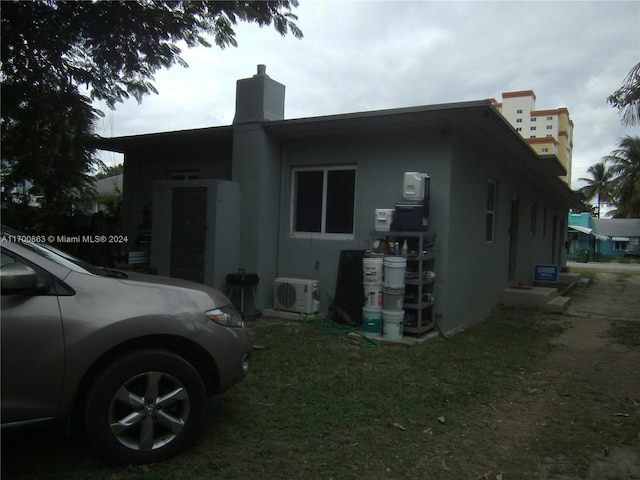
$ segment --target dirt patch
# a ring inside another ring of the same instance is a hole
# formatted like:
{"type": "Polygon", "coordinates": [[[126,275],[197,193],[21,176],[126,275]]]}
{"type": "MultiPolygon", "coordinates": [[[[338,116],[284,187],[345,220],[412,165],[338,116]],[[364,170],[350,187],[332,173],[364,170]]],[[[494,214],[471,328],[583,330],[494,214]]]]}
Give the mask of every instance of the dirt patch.
{"type": "Polygon", "coordinates": [[[640,270],[638,274],[599,272],[591,285],[576,288],[571,294],[572,303],[566,315],[549,316],[548,322],[562,322],[567,328],[553,340],[555,347],[538,375],[539,382],[525,406],[524,423],[537,429],[539,448],[547,454],[540,463],[540,474],[542,479],[640,479],[640,346],[624,346],[610,335],[611,327],[622,322],[640,322],[640,270]],[[571,449],[570,435],[584,436],[584,443],[592,445],[590,451],[572,452],[573,461],[569,461],[563,452],[563,448],[571,449]],[[567,444],[544,445],[545,431],[556,434],[565,430],[569,438],[567,444]],[[590,432],[572,430],[572,424],[590,427],[590,432]],[[581,458],[580,462],[575,462],[576,454],[581,458]],[[599,429],[605,430],[609,432],[600,434],[599,429]]]}
{"type": "Polygon", "coordinates": [[[585,287],[578,287],[568,294],[573,299],[568,313],[573,316],[583,318],[591,318],[605,320],[621,320],[640,321],[640,267],[637,271],[611,272],[598,272],[592,283],[585,287]]]}

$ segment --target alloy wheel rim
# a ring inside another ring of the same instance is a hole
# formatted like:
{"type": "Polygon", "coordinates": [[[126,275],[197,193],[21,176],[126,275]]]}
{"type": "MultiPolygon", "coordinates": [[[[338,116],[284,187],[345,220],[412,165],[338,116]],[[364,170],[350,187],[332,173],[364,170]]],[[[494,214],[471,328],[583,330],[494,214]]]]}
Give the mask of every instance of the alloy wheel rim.
{"type": "Polygon", "coordinates": [[[114,395],[110,403],[108,415],[108,420],[111,432],[121,444],[132,450],[147,451],[155,450],[164,446],[173,441],[184,428],[189,414],[190,400],[186,389],[183,384],[174,377],[166,373],[152,371],[137,375],[123,383],[114,395]]]}

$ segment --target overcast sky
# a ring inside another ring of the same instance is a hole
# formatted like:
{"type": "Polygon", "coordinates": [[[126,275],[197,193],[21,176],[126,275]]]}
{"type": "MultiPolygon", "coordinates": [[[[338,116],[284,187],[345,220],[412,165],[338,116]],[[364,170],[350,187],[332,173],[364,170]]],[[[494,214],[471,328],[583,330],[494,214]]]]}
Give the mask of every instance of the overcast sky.
{"type": "MultiPolygon", "coordinates": [[[[285,119],[493,98],[501,101],[502,91],[534,90],[537,110],[567,107],[574,124],[573,189],[583,185],[576,179],[587,176],[586,169],[614,150],[623,135],[640,136],[640,127],[623,127],[616,110],[606,103],[606,97],[618,89],[633,66],[640,61],[640,1],[471,1],[353,1],[301,0],[295,12],[305,38],[281,37],[273,28],[242,24],[236,28],[239,47],[182,49],[189,68],[176,67],[156,73],[157,95],[147,96],[139,106],[134,99],[118,106],[114,112],[101,107],[106,114],[96,133],[109,137],[232,124],[234,115],[236,79],[254,76],[258,63],[267,65],[267,75],[286,86],[285,119]]],[[[107,156],[107,163],[119,162],[117,156],[107,156]]]]}

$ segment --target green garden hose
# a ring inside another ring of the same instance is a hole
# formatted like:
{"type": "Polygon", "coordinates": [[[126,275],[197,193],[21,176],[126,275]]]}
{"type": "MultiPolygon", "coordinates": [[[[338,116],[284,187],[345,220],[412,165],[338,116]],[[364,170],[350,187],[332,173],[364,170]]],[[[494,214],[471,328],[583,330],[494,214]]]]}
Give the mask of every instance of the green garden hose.
{"type": "Polygon", "coordinates": [[[299,332],[311,340],[319,340],[333,336],[347,343],[367,349],[376,349],[380,347],[380,343],[366,336],[358,329],[349,325],[340,324],[327,317],[319,316],[302,316],[304,328],[299,332]],[[316,331],[320,331],[323,335],[313,336],[309,336],[316,331]]]}

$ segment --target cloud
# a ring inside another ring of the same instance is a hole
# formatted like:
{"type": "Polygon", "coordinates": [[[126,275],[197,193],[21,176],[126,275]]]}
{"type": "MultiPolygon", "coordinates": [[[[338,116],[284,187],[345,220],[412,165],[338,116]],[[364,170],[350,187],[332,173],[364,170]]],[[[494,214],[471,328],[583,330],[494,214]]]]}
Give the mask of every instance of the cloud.
{"type": "Polygon", "coordinates": [[[577,1],[444,1],[302,1],[296,10],[305,38],[282,37],[272,28],[240,23],[236,29],[239,48],[196,48],[182,52],[190,68],[176,67],[156,74],[156,85],[161,95],[146,97],[140,106],[133,100],[120,105],[111,116],[106,135],[124,135],[232,124],[235,108],[235,80],[254,75],[257,64],[267,64],[267,74],[286,86],[286,118],[296,118],[389,108],[500,97],[506,91],[533,89],[537,95],[536,109],[567,107],[574,122],[574,179],[585,176],[587,168],[612,151],[623,135],[638,135],[638,128],[622,127],[617,112],[606,103],[606,97],[618,89],[627,73],[640,59],[640,2],[614,1],[585,2],[577,1]]]}

